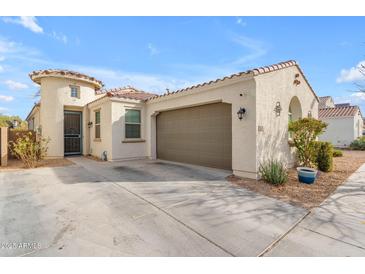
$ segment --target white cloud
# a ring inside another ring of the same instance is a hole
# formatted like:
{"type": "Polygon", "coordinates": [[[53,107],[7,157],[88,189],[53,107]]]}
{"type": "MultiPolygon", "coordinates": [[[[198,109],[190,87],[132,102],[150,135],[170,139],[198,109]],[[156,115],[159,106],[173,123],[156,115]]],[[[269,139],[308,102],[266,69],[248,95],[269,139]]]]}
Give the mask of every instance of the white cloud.
{"type": "Polygon", "coordinates": [[[13,100],[15,98],[12,96],[0,95],[0,101],[9,102],[13,100]]]}
{"type": "MultiPolygon", "coordinates": [[[[16,51],[17,47],[18,44],[14,42],[6,40],[7,39],[1,39],[1,36],[0,39],[0,53],[8,53],[16,51]]],[[[2,55],[3,60],[5,59],[4,55],[3,57],[2,55]]]]}
{"type": "Polygon", "coordinates": [[[243,35],[235,35],[233,38],[233,42],[234,42],[249,50],[250,51],[249,53],[238,58],[234,61],[233,60],[232,64],[239,65],[244,65],[260,57],[264,56],[267,52],[267,50],[265,46],[262,42],[243,35]]]}
{"type": "Polygon", "coordinates": [[[6,23],[10,23],[22,25],[24,27],[36,33],[43,33],[43,29],[42,27],[38,25],[36,17],[32,16],[21,16],[17,18],[8,17],[4,17],[3,20],[6,23]]]}
{"type": "Polygon", "coordinates": [[[54,39],[59,41],[65,44],[69,43],[68,42],[68,38],[65,34],[61,33],[58,33],[54,31],[53,30],[50,36],[54,39]]]}
{"type": "Polygon", "coordinates": [[[246,22],[241,18],[237,18],[236,23],[237,24],[243,27],[246,27],[247,26],[247,22],[246,22]]]}
{"type": "Polygon", "coordinates": [[[3,114],[5,114],[3,113],[8,111],[8,109],[4,107],[0,107],[0,113],[3,114]]]}
{"type": "Polygon", "coordinates": [[[151,56],[159,54],[159,50],[151,43],[150,42],[147,46],[148,49],[151,56]]]}
{"type": "Polygon", "coordinates": [[[349,68],[351,69],[342,69],[339,76],[336,80],[337,83],[342,83],[360,81],[365,80],[365,75],[363,75],[360,71],[361,65],[365,66],[365,60],[360,62],[354,67],[349,68]]]}
{"type": "Polygon", "coordinates": [[[350,42],[346,41],[343,41],[338,44],[342,47],[348,47],[352,45],[350,42]]]}
{"type": "Polygon", "coordinates": [[[173,90],[187,86],[191,84],[189,81],[185,81],[179,78],[175,78],[164,75],[160,75],[140,73],[131,72],[115,70],[110,69],[106,68],[88,67],[75,65],[67,65],[70,69],[82,72],[97,78],[101,80],[106,84],[106,88],[111,88],[130,85],[136,88],[141,89],[145,91],[150,92],[162,93],[166,91],[166,88],[173,90]]]}
{"type": "Polygon", "coordinates": [[[349,103],[352,105],[357,105],[361,107],[361,108],[365,108],[365,93],[363,92],[353,92],[347,96],[343,96],[335,97],[334,100],[337,103],[349,103]]]}
{"type": "MultiPolygon", "coordinates": [[[[43,56],[39,50],[25,46],[23,44],[8,40],[0,35],[0,54],[3,58],[12,62],[16,60],[18,69],[19,69],[24,65],[20,62],[24,62],[25,67],[30,64],[48,66],[51,65],[49,60],[43,56]]],[[[7,68],[10,66],[8,65],[5,67],[7,68]]]]}
{"type": "Polygon", "coordinates": [[[11,80],[7,80],[3,83],[5,83],[9,89],[14,90],[20,90],[28,88],[29,87],[25,84],[20,82],[18,82],[11,80]]]}
{"type": "Polygon", "coordinates": [[[0,73],[4,72],[4,67],[0,65],[0,73]]]}
{"type": "Polygon", "coordinates": [[[233,33],[230,41],[239,46],[242,53],[236,57],[234,57],[230,60],[226,60],[222,63],[206,64],[175,64],[171,66],[174,70],[184,74],[187,79],[194,79],[193,83],[198,83],[211,80],[238,72],[247,69],[251,66],[257,65],[255,61],[266,54],[268,50],[266,45],[262,41],[258,40],[242,35],[238,35],[233,33]]]}
{"type": "Polygon", "coordinates": [[[350,96],[356,100],[362,102],[364,102],[365,104],[365,93],[363,92],[357,92],[350,95],[350,96]]]}
{"type": "Polygon", "coordinates": [[[0,62],[5,60],[5,57],[1,56],[0,57],[0,62]]]}

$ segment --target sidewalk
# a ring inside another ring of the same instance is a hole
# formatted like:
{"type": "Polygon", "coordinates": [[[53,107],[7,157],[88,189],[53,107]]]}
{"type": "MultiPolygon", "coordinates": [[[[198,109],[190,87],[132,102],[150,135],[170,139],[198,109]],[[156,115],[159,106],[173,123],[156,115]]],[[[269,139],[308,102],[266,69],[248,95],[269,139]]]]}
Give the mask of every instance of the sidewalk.
{"type": "Polygon", "coordinates": [[[341,186],[327,199],[317,208],[312,211],[303,221],[268,252],[264,256],[365,256],[365,163],[358,170],[349,177],[345,183],[341,186]]]}

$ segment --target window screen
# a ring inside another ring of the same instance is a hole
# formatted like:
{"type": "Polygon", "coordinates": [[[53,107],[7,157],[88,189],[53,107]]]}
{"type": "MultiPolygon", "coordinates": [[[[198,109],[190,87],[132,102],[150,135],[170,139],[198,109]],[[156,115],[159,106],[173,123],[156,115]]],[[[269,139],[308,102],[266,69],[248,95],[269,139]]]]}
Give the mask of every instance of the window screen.
{"type": "Polygon", "coordinates": [[[128,138],[141,138],[141,114],[140,110],[128,109],[126,110],[125,119],[125,137],[128,138]]]}
{"type": "Polygon", "coordinates": [[[96,111],[95,114],[95,138],[100,138],[101,134],[100,129],[100,111],[96,111]]]}
{"type": "Polygon", "coordinates": [[[77,86],[71,86],[71,97],[78,98],[80,98],[79,93],[79,87],[77,86]]]}

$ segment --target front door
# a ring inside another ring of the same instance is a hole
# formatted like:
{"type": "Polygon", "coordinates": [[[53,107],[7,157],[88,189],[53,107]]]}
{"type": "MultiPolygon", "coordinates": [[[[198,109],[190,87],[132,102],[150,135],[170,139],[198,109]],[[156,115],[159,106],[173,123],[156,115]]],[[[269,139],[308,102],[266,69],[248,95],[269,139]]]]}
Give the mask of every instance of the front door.
{"type": "Polygon", "coordinates": [[[81,132],[82,126],[82,116],[81,112],[71,111],[65,111],[64,114],[64,154],[67,155],[74,155],[81,154],[82,152],[82,142],[81,138],[82,130],[81,132]]]}

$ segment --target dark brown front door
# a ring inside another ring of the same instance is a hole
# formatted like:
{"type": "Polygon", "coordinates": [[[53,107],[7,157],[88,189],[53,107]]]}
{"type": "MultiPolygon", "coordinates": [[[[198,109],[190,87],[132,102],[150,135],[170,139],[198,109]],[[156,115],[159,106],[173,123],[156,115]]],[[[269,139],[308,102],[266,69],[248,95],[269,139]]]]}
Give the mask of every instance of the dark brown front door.
{"type": "Polygon", "coordinates": [[[68,111],[64,111],[64,154],[67,155],[73,155],[80,154],[82,153],[81,138],[81,129],[82,119],[81,112],[68,111]]]}
{"type": "Polygon", "coordinates": [[[232,120],[231,105],[223,103],[211,104],[181,109],[162,112],[157,116],[157,157],[160,159],[186,163],[231,170],[232,166],[232,120]]]}

